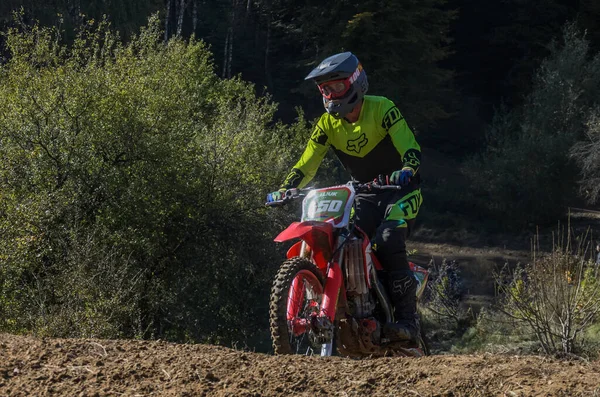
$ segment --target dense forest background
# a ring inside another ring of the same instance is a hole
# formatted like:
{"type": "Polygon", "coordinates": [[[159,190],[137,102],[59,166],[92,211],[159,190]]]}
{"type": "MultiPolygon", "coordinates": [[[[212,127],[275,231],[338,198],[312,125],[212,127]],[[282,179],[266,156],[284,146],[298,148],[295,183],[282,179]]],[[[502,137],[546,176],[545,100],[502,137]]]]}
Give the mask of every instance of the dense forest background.
{"type": "Polygon", "coordinates": [[[569,21],[575,22],[590,44],[592,54],[598,50],[600,38],[599,5],[593,1],[546,1],[524,0],[494,1],[484,4],[474,0],[382,1],[353,2],[337,0],[325,7],[318,1],[212,1],[190,0],[114,1],[27,1],[9,0],[0,5],[0,23],[3,28],[11,25],[13,11],[23,8],[25,22],[39,21],[46,26],[61,26],[66,39],[72,39],[74,30],[85,18],[99,20],[106,15],[112,26],[125,41],[146,24],[149,16],[158,11],[164,30],[164,38],[194,36],[209,44],[217,74],[225,79],[239,74],[243,79],[254,83],[259,94],[270,93],[279,105],[278,113],[287,123],[295,117],[294,107],[301,106],[311,120],[322,111],[317,90],[302,79],[319,60],[331,54],[345,50],[352,50],[368,69],[372,93],[390,96],[396,101],[416,130],[423,133],[420,138],[433,146],[467,155],[484,144],[483,128],[491,121],[495,109],[502,103],[511,108],[523,103],[532,86],[535,71],[550,53],[549,42],[560,39],[562,27],[569,21]]]}
{"type": "MultiPolygon", "coordinates": [[[[265,341],[269,284],[284,252],[272,243],[272,237],[294,218],[293,211],[266,211],[262,204],[266,192],[277,187],[309,138],[311,122],[323,111],[318,89],[302,78],[324,57],[346,50],[356,53],[368,73],[371,94],[385,95],[396,102],[424,148],[424,174],[429,159],[436,160],[445,174],[428,173],[423,188],[426,204],[420,217],[432,227],[472,226],[489,230],[517,231],[553,222],[565,215],[568,205],[595,205],[600,191],[600,3],[590,0],[497,0],[484,2],[468,0],[331,1],[174,0],[128,1],[6,1],[0,3],[0,150],[3,159],[0,171],[0,328],[4,330],[66,336],[135,337],[238,343],[260,348],[265,341]]],[[[343,182],[346,177],[333,157],[327,158],[316,180],[319,184],[343,182]]]]}

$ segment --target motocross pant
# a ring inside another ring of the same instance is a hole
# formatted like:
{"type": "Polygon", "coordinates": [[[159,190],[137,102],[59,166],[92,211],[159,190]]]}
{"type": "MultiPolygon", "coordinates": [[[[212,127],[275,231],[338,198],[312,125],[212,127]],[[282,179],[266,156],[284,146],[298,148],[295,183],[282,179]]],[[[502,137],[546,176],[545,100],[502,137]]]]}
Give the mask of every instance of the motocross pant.
{"type": "Polygon", "coordinates": [[[418,318],[416,308],[416,296],[417,282],[409,266],[406,251],[406,240],[414,226],[415,220],[422,202],[422,195],[418,186],[412,187],[398,191],[386,190],[375,193],[363,193],[356,195],[355,224],[361,228],[367,235],[374,236],[373,243],[373,250],[387,274],[387,285],[394,311],[395,322],[400,326],[395,328],[399,335],[397,339],[415,339],[419,332],[418,318]]]}

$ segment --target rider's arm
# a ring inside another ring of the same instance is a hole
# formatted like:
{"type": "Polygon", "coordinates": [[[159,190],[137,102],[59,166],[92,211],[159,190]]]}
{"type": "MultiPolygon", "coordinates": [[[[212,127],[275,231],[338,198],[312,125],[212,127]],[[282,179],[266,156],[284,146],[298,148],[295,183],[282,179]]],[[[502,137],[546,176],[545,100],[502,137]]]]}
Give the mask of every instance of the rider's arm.
{"type": "Polygon", "coordinates": [[[406,122],[406,121],[396,106],[391,101],[387,101],[383,119],[382,126],[389,134],[395,147],[401,155],[403,160],[403,168],[409,167],[416,173],[420,167],[421,157],[421,151],[420,146],[417,142],[413,133],[406,122]]]}
{"type": "Polygon", "coordinates": [[[329,147],[328,137],[324,131],[320,120],[315,127],[313,132],[304,152],[299,160],[288,175],[281,187],[286,189],[295,188],[301,188],[307,185],[315,175],[329,147]]]}

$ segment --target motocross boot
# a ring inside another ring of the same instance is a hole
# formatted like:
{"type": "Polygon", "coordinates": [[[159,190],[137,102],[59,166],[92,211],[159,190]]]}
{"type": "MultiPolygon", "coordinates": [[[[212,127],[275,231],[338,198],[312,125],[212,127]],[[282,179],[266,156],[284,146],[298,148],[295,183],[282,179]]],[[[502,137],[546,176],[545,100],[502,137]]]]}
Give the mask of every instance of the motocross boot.
{"type": "Polygon", "coordinates": [[[402,341],[406,341],[416,343],[420,332],[420,328],[417,311],[417,301],[416,292],[418,284],[416,280],[412,274],[403,272],[390,272],[388,275],[388,290],[394,310],[394,315],[395,323],[388,323],[384,325],[383,331],[385,336],[393,342],[402,341]]]}

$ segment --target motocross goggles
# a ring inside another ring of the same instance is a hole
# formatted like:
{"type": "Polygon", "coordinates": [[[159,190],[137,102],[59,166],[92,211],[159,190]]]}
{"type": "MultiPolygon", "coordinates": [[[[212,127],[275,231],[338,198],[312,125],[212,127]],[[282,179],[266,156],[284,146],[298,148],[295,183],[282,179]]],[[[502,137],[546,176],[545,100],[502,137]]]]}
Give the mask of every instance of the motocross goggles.
{"type": "Polygon", "coordinates": [[[325,99],[330,100],[343,97],[347,93],[359,76],[363,69],[360,63],[357,68],[353,74],[346,78],[342,79],[327,81],[318,85],[320,91],[322,95],[325,99]]]}
{"type": "Polygon", "coordinates": [[[351,85],[348,78],[344,79],[330,81],[323,83],[318,86],[321,93],[324,98],[328,99],[332,99],[339,98],[346,94],[349,89],[350,89],[351,85]]]}

